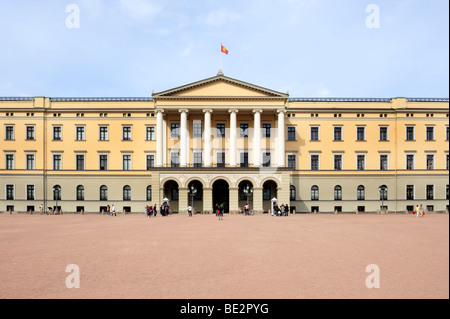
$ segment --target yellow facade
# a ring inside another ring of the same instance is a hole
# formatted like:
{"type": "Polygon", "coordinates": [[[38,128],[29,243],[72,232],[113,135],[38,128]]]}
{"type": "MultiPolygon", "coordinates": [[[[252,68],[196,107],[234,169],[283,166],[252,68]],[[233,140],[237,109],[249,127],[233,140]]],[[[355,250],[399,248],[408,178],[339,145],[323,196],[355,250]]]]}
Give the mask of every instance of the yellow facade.
{"type": "Polygon", "coordinates": [[[145,205],[161,204],[164,198],[170,199],[172,212],[184,213],[193,200],[187,189],[194,183],[202,192],[193,201],[196,212],[212,212],[217,201],[225,200],[229,212],[239,212],[247,200],[242,191],[247,184],[254,190],[248,200],[255,212],[268,212],[271,208],[271,199],[276,198],[280,204],[287,204],[297,212],[372,211],[384,209],[401,212],[420,203],[436,212],[448,209],[449,99],[419,99],[407,98],[361,99],[291,98],[285,94],[234,79],[219,74],[214,77],[158,93],[146,98],[51,98],[45,97],[23,98],[0,98],[1,155],[0,160],[0,210],[37,210],[40,205],[55,207],[54,189],[57,184],[62,189],[58,205],[65,212],[85,211],[94,213],[113,203],[121,210],[143,213],[145,205]],[[388,197],[381,203],[379,185],[387,185],[388,197]],[[220,128],[224,128],[225,137],[219,135],[220,128]],[[240,136],[243,129],[248,136],[240,136]],[[209,130],[204,126],[210,121],[209,130]],[[101,195],[101,187],[107,191],[101,195]],[[222,152],[225,162],[221,164],[222,152]]]}

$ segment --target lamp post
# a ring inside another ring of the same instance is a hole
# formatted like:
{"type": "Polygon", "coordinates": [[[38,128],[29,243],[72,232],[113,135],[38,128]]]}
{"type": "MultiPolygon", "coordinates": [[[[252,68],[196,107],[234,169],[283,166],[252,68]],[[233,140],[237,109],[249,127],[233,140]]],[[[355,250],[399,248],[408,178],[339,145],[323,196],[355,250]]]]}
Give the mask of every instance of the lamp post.
{"type": "Polygon", "coordinates": [[[382,185],[384,186],[380,186],[379,189],[380,195],[382,202],[381,210],[384,211],[384,201],[386,189],[386,186],[382,185]]]}
{"type": "Polygon", "coordinates": [[[190,194],[192,198],[191,197],[191,201],[192,205],[191,206],[193,211],[194,203],[194,197],[197,193],[197,188],[193,185],[191,185],[189,189],[188,187],[188,194],[190,194]]]}
{"type": "Polygon", "coordinates": [[[248,205],[249,196],[251,196],[253,192],[253,187],[252,189],[248,183],[244,188],[243,191],[246,196],[247,200],[246,202],[247,202],[248,205]]]}

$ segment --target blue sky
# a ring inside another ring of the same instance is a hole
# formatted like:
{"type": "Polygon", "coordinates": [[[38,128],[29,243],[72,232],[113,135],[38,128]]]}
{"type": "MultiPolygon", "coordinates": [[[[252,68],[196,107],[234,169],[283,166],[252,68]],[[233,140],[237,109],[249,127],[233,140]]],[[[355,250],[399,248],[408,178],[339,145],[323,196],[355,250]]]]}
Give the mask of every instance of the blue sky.
{"type": "Polygon", "coordinates": [[[216,75],[220,65],[220,42],[229,50],[229,55],[223,55],[223,71],[227,76],[282,92],[289,91],[291,97],[449,97],[449,2],[441,0],[226,0],[0,0],[0,96],[101,97],[130,97],[151,96],[152,90],[159,92],[216,75]],[[79,8],[79,28],[69,28],[67,21],[75,22],[76,12],[65,10],[70,4],[79,8]],[[379,21],[379,27],[369,28],[367,21],[379,21]],[[379,10],[379,16],[372,10],[366,10],[373,3],[379,10]]]}

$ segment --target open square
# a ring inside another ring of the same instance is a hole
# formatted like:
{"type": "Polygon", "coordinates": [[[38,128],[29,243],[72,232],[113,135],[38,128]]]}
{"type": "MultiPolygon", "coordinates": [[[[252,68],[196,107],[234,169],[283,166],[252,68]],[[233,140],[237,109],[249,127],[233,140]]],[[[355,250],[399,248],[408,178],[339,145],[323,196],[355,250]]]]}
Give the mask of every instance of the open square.
{"type": "Polygon", "coordinates": [[[185,215],[146,218],[142,215],[120,215],[116,217],[97,215],[69,215],[55,216],[0,214],[0,239],[1,243],[0,264],[0,298],[39,298],[176,299],[260,299],[360,298],[367,299],[392,298],[449,298],[449,215],[431,214],[419,219],[412,215],[327,215],[298,214],[287,217],[227,215],[220,221],[213,215],[195,215],[191,218],[185,215]],[[68,289],[66,280],[71,273],[65,271],[68,265],[79,266],[80,288],[68,289]],[[379,269],[380,288],[368,288],[365,283],[371,273],[366,271],[367,265],[377,265],[379,269]]]}

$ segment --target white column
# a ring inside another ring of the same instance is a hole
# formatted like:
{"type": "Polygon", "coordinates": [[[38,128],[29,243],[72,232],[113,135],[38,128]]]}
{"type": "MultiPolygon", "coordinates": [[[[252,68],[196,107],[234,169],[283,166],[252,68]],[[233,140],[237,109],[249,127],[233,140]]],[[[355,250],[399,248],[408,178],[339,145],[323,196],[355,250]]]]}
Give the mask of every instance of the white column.
{"type": "Polygon", "coordinates": [[[229,138],[230,144],[230,160],[229,158],[230,167],[236,167],[236,151],[237,153],[236,146],[237,146],[236,141],[237,135],[236,137],[237,116],[238,110],[236,109],[231,109],[230,111],[229,109],[230,117],[230,140],[229,138]]]}
{"type": "Polygon", "coordinates": [[[214,112],[210,109],[205,109],[204,111],[203,109],[204,115],[204,166],[207,167],[211,167],[212,165],[212,140],[211,135],[212,137],[211,122],[211,113],[214,112]]]}
{"type": "Polygon", "coordinates": [[[256,109],[258,110],[253,110],[254,116],[253,140],[253,166],[256,167],[261,167],[261,116],[262,110],[260,109],[256,109]]]}
{"type": "Polygon", "coordinates": [[[164,122],[163,116],[164,110],[160,109],[156,110],[157,116],[157,126],[156,130],[157,146],[157,154],[156,152],[157,160],[157,167],[161,167],[163,166],[163,162],[164,156],[163,157],[164,147],[164,142],[163,144],[164,136],[164,125],[163,120],[164,122]]]}
{"type": "Polygon", "coordinates": [[[180,167],[186,167],[187,165],[187,142],[186,144],[187,136],[187,116],[188,110],[186,109],[180,109],[179,112],[181,113],[180,118],[180,167]]]}
{"type": "Polygon", "coordinates": [[[286,132],[285,125],[285,115],[286,111],[284,109],[282,110],[277,110],[278,116],[278,127],[277,148],[277,166],[280,167],[285,167],[285,130],[286,132]]]}
{"type": "Polygon", "coordinates": [[[163,167],[167,167],[167,122],[166,118],[163,117],[163,167]]]}

